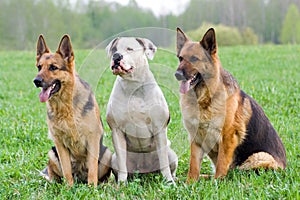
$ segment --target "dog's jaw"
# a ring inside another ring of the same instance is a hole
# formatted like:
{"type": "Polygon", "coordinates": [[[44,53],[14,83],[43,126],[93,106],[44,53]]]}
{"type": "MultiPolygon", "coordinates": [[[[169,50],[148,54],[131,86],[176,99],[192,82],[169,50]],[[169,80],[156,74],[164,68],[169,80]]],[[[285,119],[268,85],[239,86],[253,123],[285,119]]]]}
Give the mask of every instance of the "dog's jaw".
{"type": "Polygon", "coordinates": [[[61,85],[60,81],[56,80],[54,81],[50,84],[43,87],[42,86],[42,90],[39,95],[40,101],[41,102],[45,102],[49,100],[52,96],[60,90],[61,86],[61,85]]]}
{"type": "Polygon", "coordinates": [[[191,89],[198,83],[200,82],[202,78],[200,73],[197,73],[193,75],[189,80],[185,80],[181,81],[180,86],[180,93],[185,94],[191,89]]]}
{"type": "Polygon", "coordinates": [[[134,67],[132,66],[126,67],[126,63],[125,65],[124,60],[122,60],[118,63],[117,67],[114,61],[111,62],[111,66],[112,72],[114,75],[120,75],[120,76],[128,74],[133,73],[134,67]]]}

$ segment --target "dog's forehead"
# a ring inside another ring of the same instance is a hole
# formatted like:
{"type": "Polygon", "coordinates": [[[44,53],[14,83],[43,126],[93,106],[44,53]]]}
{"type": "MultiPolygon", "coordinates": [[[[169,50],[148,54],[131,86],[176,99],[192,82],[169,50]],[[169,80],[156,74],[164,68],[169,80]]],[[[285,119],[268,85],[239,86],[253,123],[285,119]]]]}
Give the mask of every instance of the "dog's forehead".
{"type": "Polygon", "coordinates": [[[184,46],[183,45],[181,52],[179,53],[184,54],[190,54],[194,55],[195,54],[199,54],[203,53],[203,49],[204,50],[200,44],[199,42],[195,42],[189,41],[191,42],[186,42],[184,46]]]}
{"type": "Polygon", "coordinates": [[[122,37],[118,42],[117,47],[118,51],[120,49],[125,49],[129,47],[134,48],[142,47],[140,43],[138,42],[137,38],[131,37],[122,37]]]}
{"type": "Polygon", "coordinates": [[[64,62],[60,55],[56,53],[52,54],[54,53],[44,53],[41,57],[38,62],[39,65],[44,65],[55,64],[59,64],[59,65],[63,63],[64,62]]]}

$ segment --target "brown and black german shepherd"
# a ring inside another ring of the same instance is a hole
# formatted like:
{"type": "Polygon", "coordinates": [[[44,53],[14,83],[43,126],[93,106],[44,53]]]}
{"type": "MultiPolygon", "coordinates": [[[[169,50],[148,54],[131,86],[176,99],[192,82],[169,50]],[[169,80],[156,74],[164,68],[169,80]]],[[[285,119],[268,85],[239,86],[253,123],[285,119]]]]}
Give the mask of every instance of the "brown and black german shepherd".
{"type": "Polygon", "coordinates": [[[217,45],[214,29],[209,29],[200,42],[194,42],[189,39],[181,29],[177,28],[177,54],[180,63],[175,74],[178,81],[181,81],[180,89],[181,97],[181,108],[183,116],[183,120],[186,128],[189,133],[190,145],[190,166],[188,174],[187,182],[198,180],[203,156],[207,153],[216,168],[215,178],[222,177],[226,175],[229,169],[237,167],[240,169],[247,169],[268,168],[275,169],[279,168],[284,169],[286,166],[286,156],[285,149],[279,137],[261,108],[256,101],[240,89],[237,82],[231,74],[223,69],[217,54],[217,45]]]}
{"type": "Polygon", "coordinates": [[[87,182],[96,186],[98,181],[104,180],[108,178],[111,172],[110,164],[112,155],[108,148],[102,144],[103,129],[99,113],[99,109],[95,97],[88,84],[79,77],[75,70],[75,64],[74,55],[69,35],[63,36],[56,52],[51,53],[45,42],[44,37],[40,35],[37,42],[37,50],[36,65],[38,73],[34,80],[35,86],[41,88],[42,90],[39,96],[41,102],[46,102],[47,106],[47,119],[50,138],[54,141],[55,146],[48,153],[50,159],[47,167],[43,172],[45,177],[49,180],[56,180],[61,181],[61,177],[65,177],[69,185],[72,186],[74,182],[74,178],[81,182],[87,182]]]}

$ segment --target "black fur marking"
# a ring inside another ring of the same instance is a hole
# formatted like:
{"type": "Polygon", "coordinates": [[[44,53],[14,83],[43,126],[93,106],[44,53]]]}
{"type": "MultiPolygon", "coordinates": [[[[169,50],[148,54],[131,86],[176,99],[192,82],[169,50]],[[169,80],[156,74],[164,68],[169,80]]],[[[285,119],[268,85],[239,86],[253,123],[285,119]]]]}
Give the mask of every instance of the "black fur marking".
{"type": "Polygon", "coordinates": [[[55,146],[54,145],[51,149],[54,153],[58,160],[59,162],[59,156],[55,146]]]}
{"type": "Polygon", "coordinates": [[[153,45],[150,43],[148,47],[152,52],[154,49],[153,45]]]}
{"type": "Polygon", "coordinates": [[[252,112],[252,115],[249,122],[247,126],[247,134],[242,144],[237,147],[235,151],[235,159],[233,162],[233,166],[238,166],[242,164],[248,157],[255,153],[262,152],[266,152],[272,155],[277,162],[281,163],[285,168],[286,164],[286,156],[285,149],[283,145],[281,140],[265,114],[262,109],[257,103],[257,102],[241,90],[242,99],[246,98],[250,100],[252,112]]]}
{"type": "Polygon", "coordinates": [[[82,116],[86,115],[88,112],[89,111],[93,109],[94,107],[94,101],[92,91],[89,96],[88,100],[84,106],[82,112],[82,116]]]}
{"type": "Polygon", "coordinates": [[[120,38],[115,38],[111,45],[110,50],[108,50],[112,53],[110,54],[114,54],[117,50],[116,45],[117,47],[117,42],[119,39],[120,38]]]}
{"type": "Polygon", "coordinates": [[[65,71],[67,71],[67,67],[65,65],[61,67],[60,70],[65,71]]]}
{"type": "Polygon", "coordinates": [[[81,83],[85,88],[85,89],[90,90],[90,87],[88,83],[80,78],[81,77],[78,77],[81,83]]]}
{"type": "Polygon", "coordinates": [[[76,107],[80,101],[80,94],[78,94],[74,96],[73,99],[73,106],[76,107]]]}
{"type": "MultiPolygon", "coordinates": [[[[143,48],[145,52],[146,48],[144,43],[142,39],[138,38],[136,38],[137,41],[143,48]]],[[[153,47],[152,46],[152,48],[153,48],[153,47]]]]}
{"type": "Polygon", "coordinates": [[[100,147],[99,158],[98,163],[99,163],[101,159],[102,161],[102,158],[107,148],[107,147],[103,145],[103,136],[101,136],[100,143],[100,147]]]}

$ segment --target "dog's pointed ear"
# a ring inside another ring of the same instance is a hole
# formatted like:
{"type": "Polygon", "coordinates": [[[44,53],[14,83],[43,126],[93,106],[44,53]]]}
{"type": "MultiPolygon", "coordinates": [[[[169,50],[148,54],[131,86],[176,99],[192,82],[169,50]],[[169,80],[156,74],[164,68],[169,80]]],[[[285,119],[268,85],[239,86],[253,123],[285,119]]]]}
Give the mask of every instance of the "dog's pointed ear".
{"type": "Polygon", "coordinates": [[[114,53],[118,50],[116,48],[117,44],[118,40],[119,42],[119,37],[118,37],[114,39],[106,46],[106,47],[105,49],[108,56],[109,57],[111,57],[113,53],[114,53]]]}
{"type": "Polygon", "coordinates": [[[184,45],[189,39],[183,31],[178,27],[177,28],[177,41],[176,43],[177,47],[176,45],[177,50],[177,54],[178,56],[181,50],[184,45]]]}
{"type": "Polygon", "coordinates": [[[72,62],[74,59],[74,54],[71,42],[70,36],[66,34],[62,37],[62,38],[59,45],[57,50],[56,53],[60,54],[63,58],[65,60],[69,62],[72,62]]]}
{"type": "Polygon", "coordinates": [[[145,54],[146,55],[148,59],[152,60],[153,59],[155,54],[157,50],[157,48],[154,44],[153,42],[148,39],[144,38],[136,38],[136,39],[140,45],[144,48],[145,54]]]}
{"type": "Polygon", "coordinates": [[[215,32],[213,28],[210,28],[205,34],[200,42],[200,43],[204,49],[208,51],[211,55],[216,53],[217,52],[217,48],[216,37],[215,32]]]}
{"type": "Polygon", "coordinates": [[[50,51],[50,50],[46,44],[45,40],[42,34],[40,35],[39,35],[37,43],[37,53],[36,57],[37,61],[39,60],[41,56],[45,53],[49,53],[50,51]]]}

